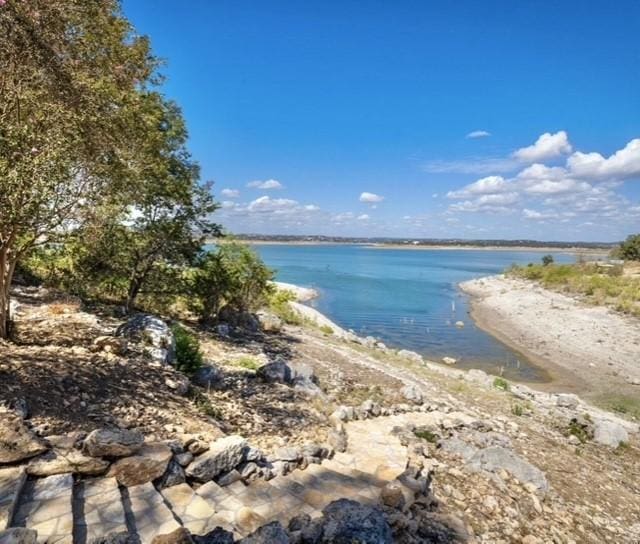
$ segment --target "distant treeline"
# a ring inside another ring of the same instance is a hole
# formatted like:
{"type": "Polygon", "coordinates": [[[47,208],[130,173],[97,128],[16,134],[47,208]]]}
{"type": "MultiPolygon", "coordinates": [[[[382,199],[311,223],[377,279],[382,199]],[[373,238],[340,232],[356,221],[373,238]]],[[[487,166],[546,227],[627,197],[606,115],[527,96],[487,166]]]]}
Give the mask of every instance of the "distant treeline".
{"type": "Polygon", "coordinates": [[[451,239],[417,238],[355,237],[340,237],[316,235],[309,236],[297,235],[274,235],[240,234],[235,236],[237,240],[271,242],[307,242],[365,244],[379,244],[425,246],[453,246],[502,247],[562,248],[602,249],[609,250],[619,245],[619,243],[550,241],[541,241],[524,239],[506,240],[484,239],[451,239]]]}

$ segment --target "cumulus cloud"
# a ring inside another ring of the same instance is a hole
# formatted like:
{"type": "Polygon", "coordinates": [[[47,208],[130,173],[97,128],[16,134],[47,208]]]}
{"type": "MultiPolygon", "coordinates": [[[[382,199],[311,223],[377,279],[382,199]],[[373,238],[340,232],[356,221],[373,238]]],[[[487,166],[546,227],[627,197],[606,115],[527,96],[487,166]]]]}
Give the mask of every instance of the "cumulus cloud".
{"type": "Polygon", "coordinates": [[[251,181],[246,185],[251,188],[255,188],[263,190],[282,189],[283,185],[277,180],[273,179],[270,179],[262,181],[260,180],[251,181]]]}
{"type": "Polygon", "coordinates": [[[221,194],[223,197],[230,198],[237,198],[240,196],[240,192],[238,190],[227,188],[223,189],[222,188],[221,194]]]}
{"type": "Polygon", "coordinates": [[[368,203],[378,203],[383,201],[385,197],[369,192],[362,192],[359,198],[360,203],[361,202],[368,203]]]}
{"type": "Polygon", "coordinates": [[[476,131],[469,132],[465,137],[468,139],[474,139],[488,137],[491,135],[490,132],[483,130],[474,130],[476,131]]]}
{"type": "Polygon", "coordinates": [[[513,153],[513,157],[520,161],[529,163],[547,160],[571,153],[572,147],[568,139],[568,134],[564,131],[560,131],[554,134],[548,133],[542,134],[532,145],[518,149],[513,153]]]}
{"type": "MultiPolygon", "coordinates": [[[[579,215],[608,220],[619,223],[632,220],[636,216],[628,199],[614,190],[626,180],[640,177],[640,138],[629,142],[623,148],[606,158],[598,153],[573,152],[567,159],[564,166],[551,166],[538,162],[529,165],[512,177],[506,178],[498,175],[488,176],[448,193],[447,198],[460,201],[449,206],[449,212],[466,212],[511,213],[515,204],[525,204],[522,213],[523,218],[531,220],[569,222],[579,215]],[[543,210],[537,209],[537,205],[545,206],[543,210]]],[[[547,152],[553,148],[564,154],[570,147],[566,135],[555,139],[555,144],[551,145],[549,138],[541,139],[528,149],[538,146],[538,152],[546,146],[547,152]]]]}

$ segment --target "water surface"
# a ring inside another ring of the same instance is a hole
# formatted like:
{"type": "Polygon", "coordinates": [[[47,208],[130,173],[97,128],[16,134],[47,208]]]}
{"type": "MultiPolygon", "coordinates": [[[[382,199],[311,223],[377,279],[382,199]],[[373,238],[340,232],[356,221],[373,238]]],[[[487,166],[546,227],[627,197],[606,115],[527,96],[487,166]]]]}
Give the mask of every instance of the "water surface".
{"type": "MultiPolygon", "coordinates": [[[[525,358],[475,326],[469,315],[468,297],[456,287],[462,281],[498,273],[514,263],[540,262],[543,252],[493,250],[421,250],[383,249],[367,246],[343,245],[264,245],[254,246],[266,263],[277,272],[277,280],[315,288],[321,293],[319,298],[308,303],[341,326],[363,336],[373,335],[392,347],[410,349],[436,361],[447,355],[459,359],[456,366],[464,368],[481,368],[493,373],[504,371],[504,376],[531,381],[546,380],[545,373],[528,363],[525,358]],[[465,322],[463,328],[456,327],[457,320],[465,322]]],[[[554,252],[555,262],[574,262],[573,254],[554,252]]]]}

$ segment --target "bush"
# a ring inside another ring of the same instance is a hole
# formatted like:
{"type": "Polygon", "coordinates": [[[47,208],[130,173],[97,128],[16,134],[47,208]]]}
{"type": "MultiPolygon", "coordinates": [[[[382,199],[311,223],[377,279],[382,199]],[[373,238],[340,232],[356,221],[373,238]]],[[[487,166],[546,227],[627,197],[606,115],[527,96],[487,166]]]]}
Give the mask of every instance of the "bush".
{"type": "Polygon", "coordinates": [[[193,334],[183,327],[179,325],[173,325],[172,330],[175,338],[176,346],[176,368],[181,371],[187,374],[191,374],[198,370],[203,365],[203,358],[198,339],[193,334]]]}
{"type": "Polygon", "coordinates": [[[549,255],[544,255],[542,258],[542,262],[543,266],[548,266],[554,263],[554,259],[552,255],[548,254],[549,255]]]}
{"type": "Polygon", "coordinates": [[[628,236],[626,240],[622,242],[619,248],[614,251],[614,256],[621,259],[635,261],[640,261],[640,234],[637,234],[628,236]]]}
{"type": "Polygon", "coordinates": [[[504,391],[508,391],[509,387],[508,381],[501,377],[496,377],[493,382],[493,386],[497,389],[503,390],[504,391]]]}
{"type": "Polygon", "coordinates": [[[302,325],[303,320],[297,312],[293,310],[289,303],[296,300],[296,297],[294,293],[288,290],[284,290],[276,289],[269,296],[268,304],[271,311],[288,324],[297,325],[302,325]]]}

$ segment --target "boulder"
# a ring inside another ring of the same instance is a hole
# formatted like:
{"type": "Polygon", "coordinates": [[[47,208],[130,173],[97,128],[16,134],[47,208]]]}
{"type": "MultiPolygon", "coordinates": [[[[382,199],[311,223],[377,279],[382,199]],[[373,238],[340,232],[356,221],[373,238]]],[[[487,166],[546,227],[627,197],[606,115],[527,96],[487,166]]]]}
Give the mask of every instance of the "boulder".
{"type": "Polygon", "coordinates": [[[252,533],[239,541],[242,544],[290,544],[291,541],[287,532],[279,522],[275,521],[262,526],[252,533]]]}
{"type": "Polygon", "coordinates": [[[184,527],[179,527],[179,528],[170,533],[156,536],[151,540],[151,544],[192,544],[193,540],[189,531],[189,530],[184,527]]]}
{"type": "Polygon", "coordinates": [[[380,501],[386,506],[399,510],[406,510],[413,504],[415,497],[415,492],[407,486],[396,480],[385,485],[380,492],[380,501]]]}
{"type": "Polygon", "coordinates": [[[53,449],[36,458],[32,459],[26,467],[27,473],[33,476],[44,477],[59,474],[72,473],[84,475],[99,475],[105,473],[109,467],[109,462],[99,458],[84,455],[81,451],[74,449],[63,450],[59,449],[53,449]]]}
{"type": "Polygon", "coordinates": [[[180,466],[185,467],[189,465],[193,460],[194,456],[191,452],[186,452],[179,454],[175,455],[175,460],[180,466]]]}
{"type": "Polygon", "coordinates": [[[283,327],[283,321],[279,317],[272,313],[264,310],[256,312],[256,317],[258,320],[261,329],[265,332],[280,332],[283,327]]]}
{"type": "Polygon", "coordinates": [[[579,403],[579,398],[574,394],[558,394],[556,397],[556,405],[560,407],[572,409],[576,409],[579,403]]]}
{"type": "Polygon", "coordinates": [[[293,380],[293,373],[291,367],[284,361],[280,360],[268,363],[258,368],[257,375],[266,382],[273,383],[275,382],[280,383],[291,383],[293,380]]]}
{"type": "Polygon", "coordinates": [[[153,443],[145,443],[138,451],[135,455],[117,460],[111,467],[109,472],[109,476],[115,477],[120,485],[127,487],[131,487],[153,481],[163,476],[172,457],[171,449],[165,444],[158,442],[153,443]]]}
{"type": "Polygon", "coordinates": [[[469,467],[474,470],[484,470],[490,472],[498,472],[501,470],[506,470],[523,484],[530,483],[540,492],[544,494],[548,491],[549,485],[543,472],[539,469],[510,450],[500,446],[492,446],[477,451],[468,461],[469,467]]]}
{"type": "Polygon", "coordinates": [[[10,463],[33,457],[47,450],[47,445],[32,432],[25,424],[22,418],[17,414],[11,411],[7,411],[0,408],[0,463],[10,463]]]}
{"type": "Polygon", "coordinates": [[[329,504],[323,510],[323,518],[317,522],[321,524],[320,543],[349,543],[356,542],[360,544],[393,544],[393,538],[391,529],[382,511],[375,507],[364,505],[348,499],[340,499],[329,504]]]}
{"type": "Polygon", "coordinates": [[[446,356],[442,358],[443,363],[447,364],[448,365],[453,365],[457,363],[457,359],[456,359],[452,357],[446,356]]]}
{"type": "Polygon", "coordinates": [[[122,457],[134,454],[141,448],[144,442],[144,436],[138,431],[123,429],[96,429],[87,436],[83,443],[83,450],[85,454],[94,457],[122,457]]]}
{"type": "Polygon", "coordinates": [[[187,466],[186,475],[200,482],[206,482],[214,478],[220,474],[231,470],[237,466],[243,459],[244,450],[247,446],[247,442],[243,437],[236,435],[230,435],[217,440],[210,445],[210,449],[198,457],[187,466]]]}
{"type": "Polygon", "coordinates": [[[411,361],[418,363],[423,363],[424,361],[423,357],[419,354],[415,352],[408,350],[401,350],[399,351],[398,352],[398,356],[411,361]]]}
{"type": "Polygon", "coordinates": [[[153,359],[163,363],[173,363],[175,359],[175,338],[169,326],[161,318],[146,314],[139,314],[132,317],[117,329],[116,336],[127,338],[143,344],[148,347],[147,352],[151,355],[153,359]]]}
{"type": "Polygon", "coordinates": [[[192,537],[196,544],[234,544],[235,541],[233,533],[224,529],[221,527],[216,527],[214,530],[202,536],[196,535],[192,537]]]}
{"type": "Polygon", "coordinates": [[[208,389],[208,388],[212,387],[222,379],[222,374],[219,368],[209,364],[198,369],[191,377],[192,382],[200,386],[208,389]]]}
{"type": "Polygon", "coordinates": [[[604,419],[599,419],[594,422],[593,439],[596,443],[615,448],[619,446],[622,443],[628,442],[629,438],[628,434],[625,428],[618,423],[604,419]]]}
{"type": "Polygon", "coordinates": [[[423,395],[419,388],[412,384],[407,384],[402,388],[400,392],[405,399],[410,402],[414,404],[419,405],[423,404],[424,400],[423,395]]]}
{"type": "Polygon", "coordinates": [[[272,460],[276,460],[289,461],[295,462],[299,460],[301,456],[299,451],[295,448],[289,447],[283,447],[278,449],[272,458],[272,460]]]}
{"type": "Polygon", "coordinates": [[[37,534],[36,530],[19,527],[15,527],[0,532],[0,544],[37,544],[37,534]]]}
{"type": "Polygon", "coordinates": [[[220,487],[225,487],[234,483],[242,479],[242,476],[238,470],[233,469],[220,475],[216,478],[216,482],[220,487]]]}
{"type": "Polygon", "coordinates": [[[186,482],[186,477],[183,467],[173,458],[169,463],[165,472],[157,483],[158,488],[163,489],[179,485],[186,482]]]}

